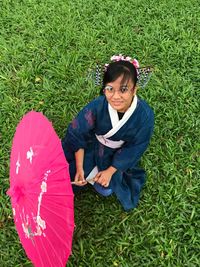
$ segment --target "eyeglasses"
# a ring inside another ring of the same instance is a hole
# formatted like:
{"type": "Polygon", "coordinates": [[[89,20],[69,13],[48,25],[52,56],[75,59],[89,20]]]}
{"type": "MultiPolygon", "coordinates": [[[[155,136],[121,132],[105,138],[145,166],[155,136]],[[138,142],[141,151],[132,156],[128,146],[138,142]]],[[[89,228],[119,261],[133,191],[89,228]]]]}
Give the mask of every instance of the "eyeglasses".
{"type": "Polygon", "coordinates": [[[134,88],[134,87],[131,89],[127,88],[129,87],[125,85],[121,86],[119,90],[115,90],[112,86],[108,85],[107,84],[104,88],[104,93],[105,91],[106,95],[111,96],[113,96],[116,91],[117,91],[119,95],[126,95],[126,94],[131,92],[134,88]]]}

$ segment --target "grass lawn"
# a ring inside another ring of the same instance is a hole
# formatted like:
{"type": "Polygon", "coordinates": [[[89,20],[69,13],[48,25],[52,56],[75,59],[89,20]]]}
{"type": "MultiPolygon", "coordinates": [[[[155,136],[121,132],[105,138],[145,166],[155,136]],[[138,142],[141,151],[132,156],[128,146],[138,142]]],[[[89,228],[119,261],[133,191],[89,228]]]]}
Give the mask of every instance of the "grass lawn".
{"type": "Polygon", "coordinates": [[[10,201],[6,193],[9,186],[9,159],[12,140],[16,126],[23,114],[31,110],[41,111],[52,121],[58,135],[62,138],[69,122],[85,104],[98,95],[99,88],[95,87],[91,79],[87,79],[89,70],[94,67],[96,61],[104,63],[109,61],[110,56],[121,53],[136,57],[142,65],[153,65],[155,70],[150,82],[145,89],[139,91],[139,95],[146,100],[154,108],[156,122],[154,135],[150,145],[142,160],[142,164],[147,171],[148,178],[138,207],[130,213],[125,213],[114,196],[105,199],[98,196],[90,189],[75,198],[75,216],[76,226],[73,245],[73,253],[68,262],[68,267],[144,267],[148,266],[157,267],[164,266],[171,267],[193,267],[200,266],[200,205],[199,201],[200,191],[199,158],[200,138],[199,95],[200,79],[199,73],[200,65],[200,8],[198,0],[119,0],[89,1],[77,0],[48,0],[44,1],[30,0],[2,0],[0,4],[0,176],[0,267],[19,267],[32,266],[21,246],[13,222],[10,201]]]}

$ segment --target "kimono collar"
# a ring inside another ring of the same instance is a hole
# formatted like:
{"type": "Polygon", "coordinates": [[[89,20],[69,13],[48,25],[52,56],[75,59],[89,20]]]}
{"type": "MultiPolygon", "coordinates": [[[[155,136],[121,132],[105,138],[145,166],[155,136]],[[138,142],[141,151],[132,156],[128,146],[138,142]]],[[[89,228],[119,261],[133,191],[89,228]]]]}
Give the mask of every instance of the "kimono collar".
{"type": "Polygon", "coordinates": [[[112,125],[113,128],[107,133],[103,136],[106,138],[108,138],[116,133],[127,121],[133,113],[135,110],[137,106],[137,103],[138,99],[136,95],[135,95],[133,99],[132,103],[128,110],[127,110],[121,120],[119,120],[118,114],[116,110],[112,108],[110,104],[108,104],[108,109],[112,125]]]}

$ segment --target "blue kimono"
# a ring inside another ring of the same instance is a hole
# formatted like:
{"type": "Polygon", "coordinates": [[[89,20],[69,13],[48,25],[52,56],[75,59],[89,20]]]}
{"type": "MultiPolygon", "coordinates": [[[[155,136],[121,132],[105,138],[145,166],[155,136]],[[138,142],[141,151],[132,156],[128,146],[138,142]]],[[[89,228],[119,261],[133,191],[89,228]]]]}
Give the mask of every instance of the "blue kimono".
{"type": "Polygon", "coordinates": [[[64,152],[69,165],[70,175],[72,180],[74,179],[76,171],[75,152],[81,148],[83,148],[85,152],[83,169],[86,177],[96,165],[99,171],[104,170],[111,166],[115,167],[117,170],[112,176],[109,187],[116,195],[125,210],[129,210],[137,206],[139,199],[140,192],[145,181],[145,171],[138,167],[139,160],[148,146],[153,131],[154,123],[154,115],[152,110],[146,102],[138,98],[136,107],[133,113],[124,125],[112,136],[108,139],[115,141],[124,140],[124,144],[119,148],[112,148],[104,145],[98,141],[96,135],[105,135],[112,127],[110,115],[108,111],[108,103],[105,96],[99,96],[83,108],[76,117],[69,125],[62,143],[64,152]]]}

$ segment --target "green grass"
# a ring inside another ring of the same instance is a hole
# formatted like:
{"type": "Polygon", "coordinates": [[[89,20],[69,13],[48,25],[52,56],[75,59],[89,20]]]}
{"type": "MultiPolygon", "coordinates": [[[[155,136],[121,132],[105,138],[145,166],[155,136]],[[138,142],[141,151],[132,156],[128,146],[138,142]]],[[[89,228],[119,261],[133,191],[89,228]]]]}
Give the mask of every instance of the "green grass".
{"type": "Polygon", "coordinates": [[[155,67],[154,75],[145,90],[139,92],[140,96],[146,99],[154,109],[156,122],[154,135],[150,146],[143,158],[142,163],[147,171],[148,179],[142,193],[140,204],[136,209],[129,213],[124,212],[115,197],[105,199],[95,195],[90,189],[75,198],[75,214],[76,226],[73,245],[73,253],[68,262],[68,267],[110,267],[115,266],[122,267],[159,266],[192,267],[199,266],[200,252],[200,210],[199,197],[200,193],[199,156],[199,132],[200,42],[200,8],[197,0],[143,0],[123,0],[85,1],[81,0],[13,1],[0,1],[0,171],[0,267],[20,267],[31,266],[20,244],[12,219],[10,200],[5,193],[9,186],[9,158],[12,140],[16,126],[23,114],[33,109],[44,113],[52,122],[59,136],[63,137],[66,127],[73,117],[84,105],[98,94],[98,88],[94,87],[92,81],[87,80],[88,70],[94,66],[96,61],[107,63],[111,55],[121,53],[136,57],[142,65],[151,64],[155,67]]]}

